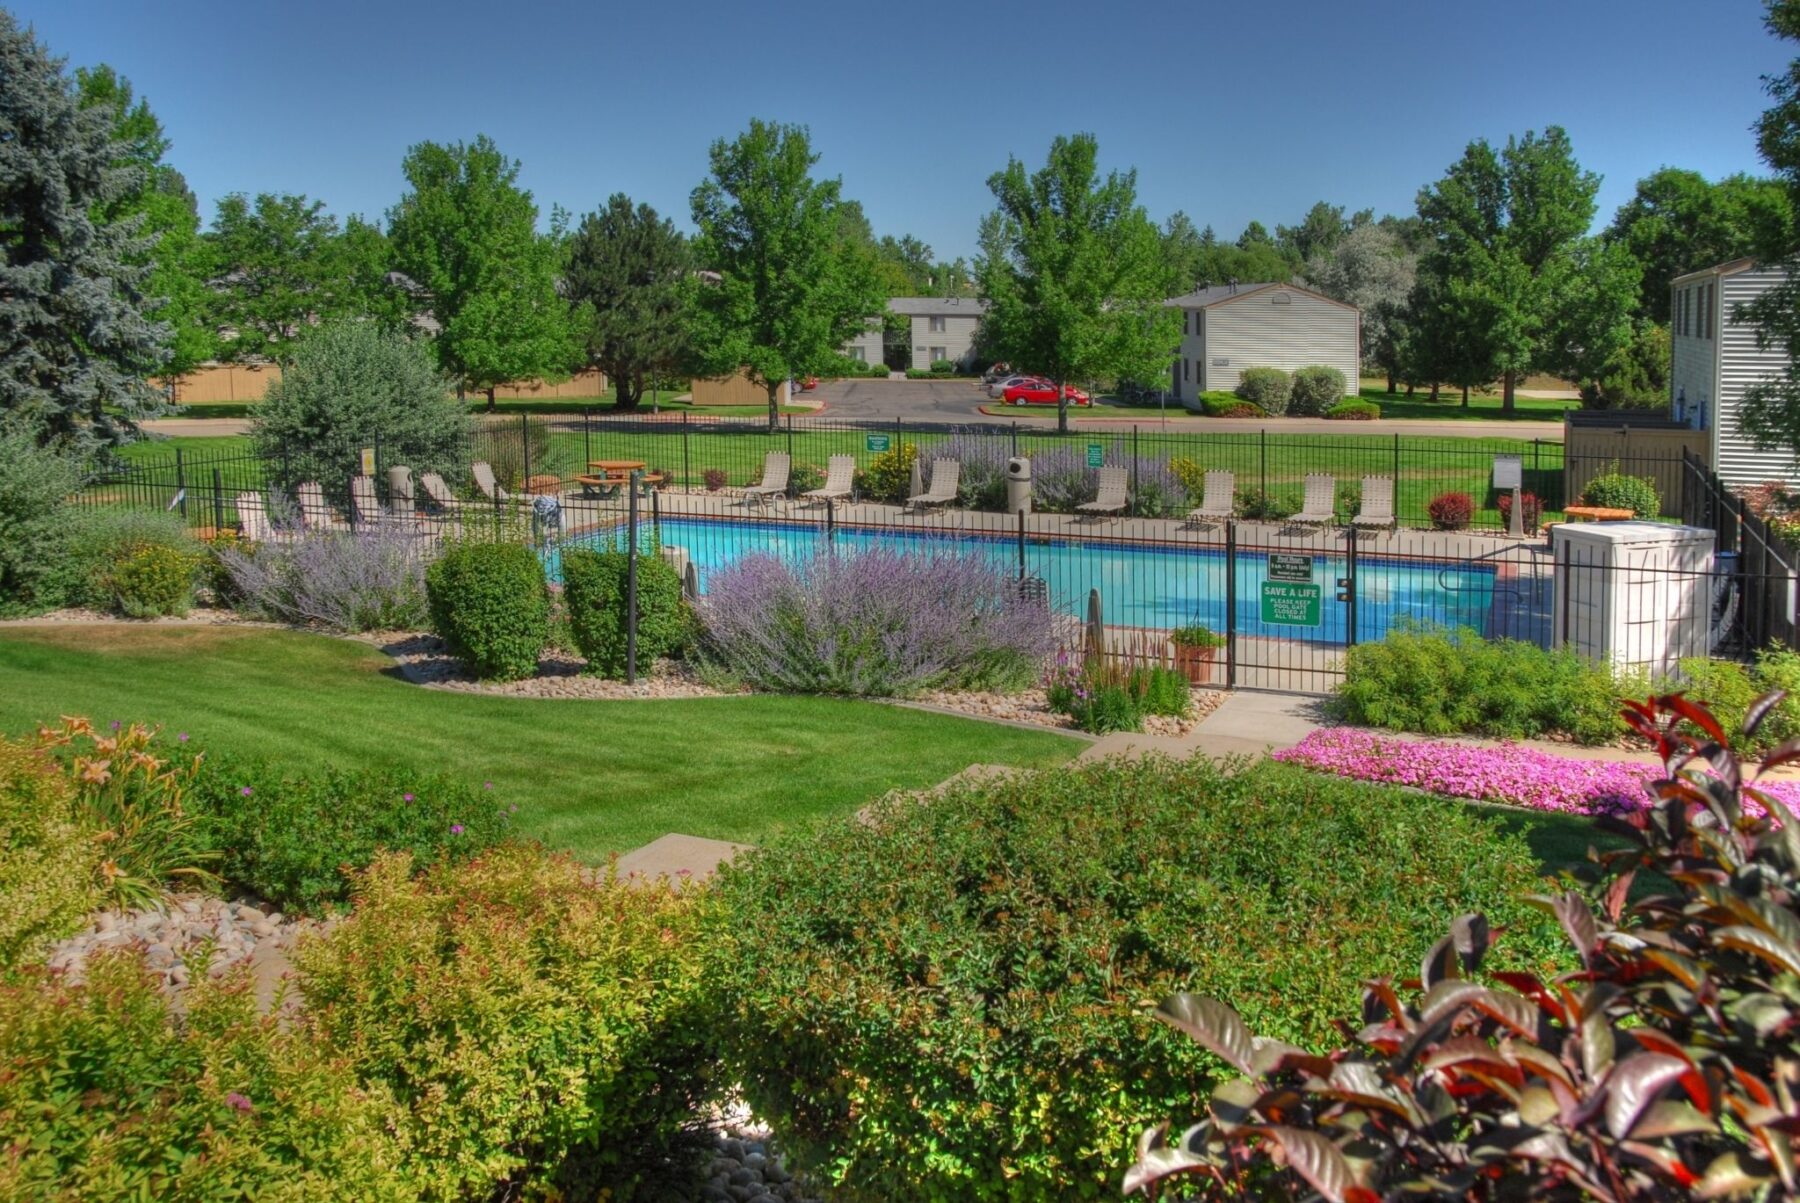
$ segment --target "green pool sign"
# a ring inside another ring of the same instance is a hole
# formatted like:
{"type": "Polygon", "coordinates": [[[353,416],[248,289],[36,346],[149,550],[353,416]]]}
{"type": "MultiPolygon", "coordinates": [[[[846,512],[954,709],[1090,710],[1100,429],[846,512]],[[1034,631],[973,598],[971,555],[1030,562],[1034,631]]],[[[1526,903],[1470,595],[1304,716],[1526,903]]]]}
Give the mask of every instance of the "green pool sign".
{"type": "Polygon", "coordinates": [[[1318,627],[1322,622],[1321,609],[1322,586],[1318,584],[1272,580],[1265,580],[1261,585],[1261,620],[1264,625],[1284,625],[1318,627]]]}
{"type": "Polygon", "coordinates": [[[1091,442],[1086,445],[1086,466],[1090,468],[1099,468],[1104,466],[1105,447],[1104,443],[1091,442]]]}
{"type": "Polygon", "coordinates": [[[875,453],[887,452],[890,448],[891,435],[883,434],[872,434],[866,435],[866,448],[868,452],[875,453]]]}

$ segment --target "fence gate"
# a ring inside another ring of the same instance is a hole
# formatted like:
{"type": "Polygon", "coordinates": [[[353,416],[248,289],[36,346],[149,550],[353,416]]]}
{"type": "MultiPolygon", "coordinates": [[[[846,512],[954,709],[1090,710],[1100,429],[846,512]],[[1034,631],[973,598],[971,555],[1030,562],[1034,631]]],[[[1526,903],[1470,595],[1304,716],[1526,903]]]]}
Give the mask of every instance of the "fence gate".
{"type": "Polygon", "coordinates": [[[1329,692],[1343,677],[1344,653],[1357,633],[1357,547],[1353,533],[1337,530],[1310,530],[1266,525],[1230,523],[1226,532],[1222,587],[1226,600],[1226,679],[1230,687],[1316,693],[1329,692]]]}

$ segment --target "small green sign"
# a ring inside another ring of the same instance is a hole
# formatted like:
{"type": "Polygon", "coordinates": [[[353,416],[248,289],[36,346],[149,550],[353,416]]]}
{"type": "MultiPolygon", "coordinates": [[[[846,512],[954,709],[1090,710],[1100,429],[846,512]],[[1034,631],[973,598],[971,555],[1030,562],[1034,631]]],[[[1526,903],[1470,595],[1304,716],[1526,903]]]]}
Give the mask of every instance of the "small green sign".
{"type": "Polygon", "coordinates": [[[1099,468],[1104,466],[1105,456],[1105,444],[1096,442],[1091,442],[1086,445],[1086,465],[1090,468],[1099,468]]]}
{"type": "Polygon", "coordinates": [[[1266,574],[1268,580],[1305,583],[1313,581],[1314,556],[1288,553],[1269,553],[1266,574]]]}
{"type": "Polygon", "coordinates": [[[866,448],[868,452],[874,453],[887,452],[890,448],[891,436],[884,434],[871,434],[866,435],[866,448]]]}
{"type": "Polygon", "coordinates": [[[1321,625],[1322,586],[1316,584],[1276,581],[1264,581],[1261,585],[1261,620],[1264,625],[1284,625],[1316,627],[1321,625]]]}

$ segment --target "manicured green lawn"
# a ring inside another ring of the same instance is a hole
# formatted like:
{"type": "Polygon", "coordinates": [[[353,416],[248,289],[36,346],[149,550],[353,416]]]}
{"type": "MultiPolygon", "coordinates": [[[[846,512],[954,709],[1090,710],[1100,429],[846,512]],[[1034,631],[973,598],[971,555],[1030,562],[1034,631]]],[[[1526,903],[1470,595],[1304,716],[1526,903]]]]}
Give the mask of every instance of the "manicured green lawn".
{"type": "Polygon", "coordinates": [[[120,455],[128,462],[160,461],[172,458],[176,450],[180,448],[184,455],[198,459],[209,459],[250,454],[253,448],[248,435],[203,436],[195,435],[172,436],[154,436],[129,444],[120,451],[120,455]]]}
{"type": "Polygon", "coordinates": [[[62,714],[86,714],[98,723],[147,721],[190,734],[198,745],[289,762],[344,765],[411,764],[494,784],[498,797],[519,803],[518,822],[523,832],[588,859],[631,848],[671,831],[755,843],[782,827],[817,815],[850,813],[887,790],[931,786],[972,763],[1059,764],[1084,746],[1070,738],[878,704],[809,697],[753,697],[617,702],[507,698],[422,689],[402,681],[387,656],[360,644],[304,633],[233,627],[153,627],[124,625],[0,629],[0,731],[19,736],[62,714]]]}
{"type": "Polygon", "coordinates": [[[1360,399],[1381,405],[1383,422],[1401,420],[1561,421],[1565,410],[1580,407],[1578,400],[1562,398],[1515,397],[1515,410],[1510,414],[1503,409],[1499,394],[1472,394],[1467,408],[1462,406],[1459,390],[1442,389],[1438,403],[1430,402],[1428,390],[1419,390],[1409,399],[1403,390],[1390,396],[1383,385],[1361,386],[1360,399]]]}

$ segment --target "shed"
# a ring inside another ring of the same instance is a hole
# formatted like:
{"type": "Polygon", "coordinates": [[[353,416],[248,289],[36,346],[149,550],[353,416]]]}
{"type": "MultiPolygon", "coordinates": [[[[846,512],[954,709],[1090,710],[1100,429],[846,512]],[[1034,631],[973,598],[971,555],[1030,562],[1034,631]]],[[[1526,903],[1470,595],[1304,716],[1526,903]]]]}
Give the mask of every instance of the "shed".
{"type": "Polygon", "coordinates": [[[1781,377],[1789,367],[1788,355],[1778,346],[1758,347],[1758,326],[1738,314],[1739,307],[1764,295],[1787,278],[1784,268],[1745,258],[1683,275],[1672,281],[1670,401],[1675,420],[1708,433],[1713,471],[1730,487],[1745,487],[1776,480],[1792,487],[1800,483],[1795,456],[1786,450],[1760,448],[1738,425],[1738,415],[1748,390],[1756,383],[1781,377]]]}
{"type": "Polygon", "coordinates": [[[1344,374],[1347,394],[1355,394],[1360,374],[1360,309],[1294,284],[1267,282],[1208,286],[1164,302],[1182,312],[1182,343],[1172,374],[1172,394],[1192,407],[1201,392],[1234,390],[1245,368],[1272,367],[1287,371],[1314,365],[1332,366],[1344,374]]]}

